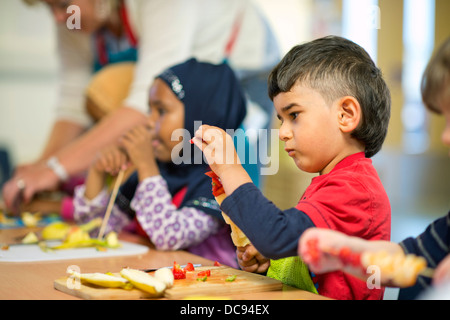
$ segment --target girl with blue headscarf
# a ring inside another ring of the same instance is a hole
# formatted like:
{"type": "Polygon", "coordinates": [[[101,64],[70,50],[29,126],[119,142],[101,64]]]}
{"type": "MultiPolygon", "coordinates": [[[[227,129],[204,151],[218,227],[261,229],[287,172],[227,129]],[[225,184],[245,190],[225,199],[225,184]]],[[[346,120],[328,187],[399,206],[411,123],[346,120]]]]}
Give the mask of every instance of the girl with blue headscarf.
{"type": "Polygon", "coordinates": [[[147,235],[158,250],[172,250],[185,249],[193,253],[236,268],[235,248],[231,241],[228,226],[224,223],[220,209],[212,195],[210,178],[204,174],[210,169],[205,162],[195,158],[198,153],[189,142],[195,131],[202,123],[211,123],[224,129],[236,129],[241,125],[246,113],[245,100],[238,81],[233,72],[227,64],[214,65],[192,59],[168,69],[156,77],[150,90],[149,99],[150,113],[147,124],[133,129],[122,137],[117,145],[112,146],[104,151],[91,167],[85,184],[76,188],[74,203],[74,217],[78,223],[84,223],[99,216],[103,217],[109,198],[104,180],[108,174],[114,174],[129,161],[137,169],[120,188],[106,231],[120,231],[132,222],[137,220],[139,230],[147,235]],[[177,128],[183,134],[180,140],[171,138],[177,128]]]}

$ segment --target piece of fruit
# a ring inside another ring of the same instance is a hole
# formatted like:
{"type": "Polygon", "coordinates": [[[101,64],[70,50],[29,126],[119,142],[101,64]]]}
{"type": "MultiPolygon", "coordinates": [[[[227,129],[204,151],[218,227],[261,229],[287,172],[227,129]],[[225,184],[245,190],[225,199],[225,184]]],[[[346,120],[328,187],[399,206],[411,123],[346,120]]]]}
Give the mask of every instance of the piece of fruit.
{"type": "Polygon", "coordinates": [[[36,213],[34,214],[29,212],[25,212],[21,214],[21,218],[23,223],[26,227],[36,227],[41,219],[41,215],[40,213],[36,213]]]}
{"type": "Polygon", "coordinates": [[[184,271],[194,271],[195,269],[192,263],[187,263],[186,267],[185,265],[184,271]]]}
{"type": "Polygon", "coordinates": [[[174,276],[172,272],[169,268],[162,268],[155,271],[154,276],[155,277],[166,284],[167,288],[169,288],[173,286],[174,280],[174,276]]]}
{"type": "Polygon", "coordinates": [[[205,276],[197,278],[197,281],[205,282],[207,280],[207,276],[205,274],[205,276]]]}
{"type": "Polygon", "coordinates": [[[178,280],[179,279],[186,279],[186,271],[181,268],[180,265],[175,262],[174,263],[172,271],[174,278],[174,279],[178,280]]]}
{"type": "Polygon", "coordinates": [[[233,282],[236,278],[238,276],[234,275],[232,275],[228,277],[224,280],[227,282],[233,282]]]}
{"type": "Polygon", "coordinates": [[[132,289],[132,284],[128,280],[122,277],[111,275],[113,274],[93,273],[80,273],[70,270],[69,273],[71,276],[81,280],[84,283],[88,283],[103,287],[111,288],[115,288],[132,289]]]}
{"type": "Polygon", "coordinates": [[[207,270],[202,271],[197,274],[199,277],[203,277],[205,276],[209,277],[211,275],[211,271],[209,269],[207,270]]]}
{"type": "Polygon", "coordinates": [[[108,233],[106,237],[105,238],[106,245],[111,248],[115,248],[120,247],[120,243],[119,242],[117,233],[112,231],[113,232],[108,233]]]}
{"type": "Polygon", "coordinates": [[[87,231],[85,231],[81,228],[77,226],[75,226],[70,229],[64,242],[71,243],[79,242],[89,240],[91,239],[87,231]]]}
{"type": "Polygon", "coordinates": [[[84,232],[88,233],[96,228],[100,227],[102,222],[102,218],[97,218],[79,226],[72,226],[64,222],[57,221],[50,224],[45,227],[42,231],[41,235],[44,240],[62,240],[66,238],[69,234],[69,232],[73,232],[77,228],[82,230],[84,232]]]}
{"type": "Polygon", "coordinates": [[[96,218],[86,223],[79,226],[83,231],[89,232],[95,229],[100,227],[102,223],[102,218],[96,218]]]}
{"type": "Polygon", "coordinates": [[[39,242],[39,240],[35,233],[34,232],[30,232],[22,239],[22,243],[25,244],[35,244],[39,242]]]}
{"type": "Polygon", "coordinates": [[[141,290],[151,294],[156,297],[161,296],[164,292],[166,288],[166,284],[157,278],[152,276],[145,272],[135,269],[125,268],[120,271],[120,275],[124,278],[128,280],[132,285],[141,290]]]}
{"type": "Polygon", "coordinates": [[[71,228],[72,227],[68,224],[63,222],[53,222],[45,227],[42,231],[41,235],[44,240],[60,240],[64,239],[71,228]]]}

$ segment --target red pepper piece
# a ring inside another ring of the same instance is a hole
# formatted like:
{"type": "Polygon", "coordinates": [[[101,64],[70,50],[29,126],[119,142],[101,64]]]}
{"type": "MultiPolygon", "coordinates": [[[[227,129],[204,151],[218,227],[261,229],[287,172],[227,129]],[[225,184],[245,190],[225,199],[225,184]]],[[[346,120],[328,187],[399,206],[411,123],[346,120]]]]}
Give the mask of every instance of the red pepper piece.
{"type": "Polygon", "coordinates": [[[214,264],[214,266],[221,266],[221,264],[217,261],[215,261],[214,264]]]}
{"type": "Polygon", "coordinates": [[[342,247],[338,255],[344,265],[360,266],[360,262],[361,254],[352,252],[349,248],[345,247],[342,247]]]}
{"type": "Polygon", "coordinates": [[[211,275],[211,271],[209,269],[207,270],[202,271],[197,274],[198,277],[205,277],[205,276],[209,277],[211,275]]]}
{"type": "Polygon", "coordinates": [[[212,179],[212,192],[215,197],[216,197],[224,193],[225,192],[219,178],[213,171],[209,171],[209,172],[204,173],[212,179]]]}
{"type": "Polygon", "coordinates": [[[173,270],[173,275],[175,280],[182,279],[186,279],[186,273],[182,270],[173,270]]]}
{"type": "Polygon", "coordinates": [[[308,248],[308,254],[310,255],[311,261],[312,263],[317,264],[320,260],[321,255],[320,251],[318,247],[318,239],[309,239],[306,244],[308,248]]]}
{"type": "Polygon", "coordinates": [[[184,271],[194,271],[195,269],[192,263],[187,263],[186,268],[185,266],[184,271]]]}
{"type": "Polygon", "coordinates": [[[185,279],[186,277],[186,271],[185,271],[182,269],[181,269],[180,265],[175,262],[174,263],[172,271],[174,276],[174,279],[185,279]]]}

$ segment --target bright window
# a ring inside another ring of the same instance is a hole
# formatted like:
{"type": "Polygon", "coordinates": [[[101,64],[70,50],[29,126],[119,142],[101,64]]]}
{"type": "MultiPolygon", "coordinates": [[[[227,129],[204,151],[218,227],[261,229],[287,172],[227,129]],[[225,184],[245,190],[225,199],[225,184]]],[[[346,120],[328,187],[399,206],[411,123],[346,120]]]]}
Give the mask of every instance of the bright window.
{"type": "Polygon", "coordinates": [[[413,154],[417,154],[426,151],[429,145],[429,137],[427,128],[428,122],[427,114],[422,102],[420,88],[421,78],[432,53],[434,45],[434,28],[435,0],[404,0],[404,9],[403,42],[404,47],[402,83],[403,84],[404,104],[402,111],[403,137],[403,148],[406,153],[413,154]]]}

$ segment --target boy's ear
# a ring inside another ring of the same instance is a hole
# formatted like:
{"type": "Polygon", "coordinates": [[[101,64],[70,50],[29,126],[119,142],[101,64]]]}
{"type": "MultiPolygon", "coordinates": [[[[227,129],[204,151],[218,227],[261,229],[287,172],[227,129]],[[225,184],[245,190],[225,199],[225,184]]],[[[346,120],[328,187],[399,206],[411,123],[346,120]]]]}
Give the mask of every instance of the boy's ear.
{"type": "Polygon", "coordinates": [[[351,96],[345,96],[338,100],[338,123],[341,130],[343,132],[349,133],[355,130],[358,126],[362,118],[362,112],[361,107],[357,99],[351,96]]]}

